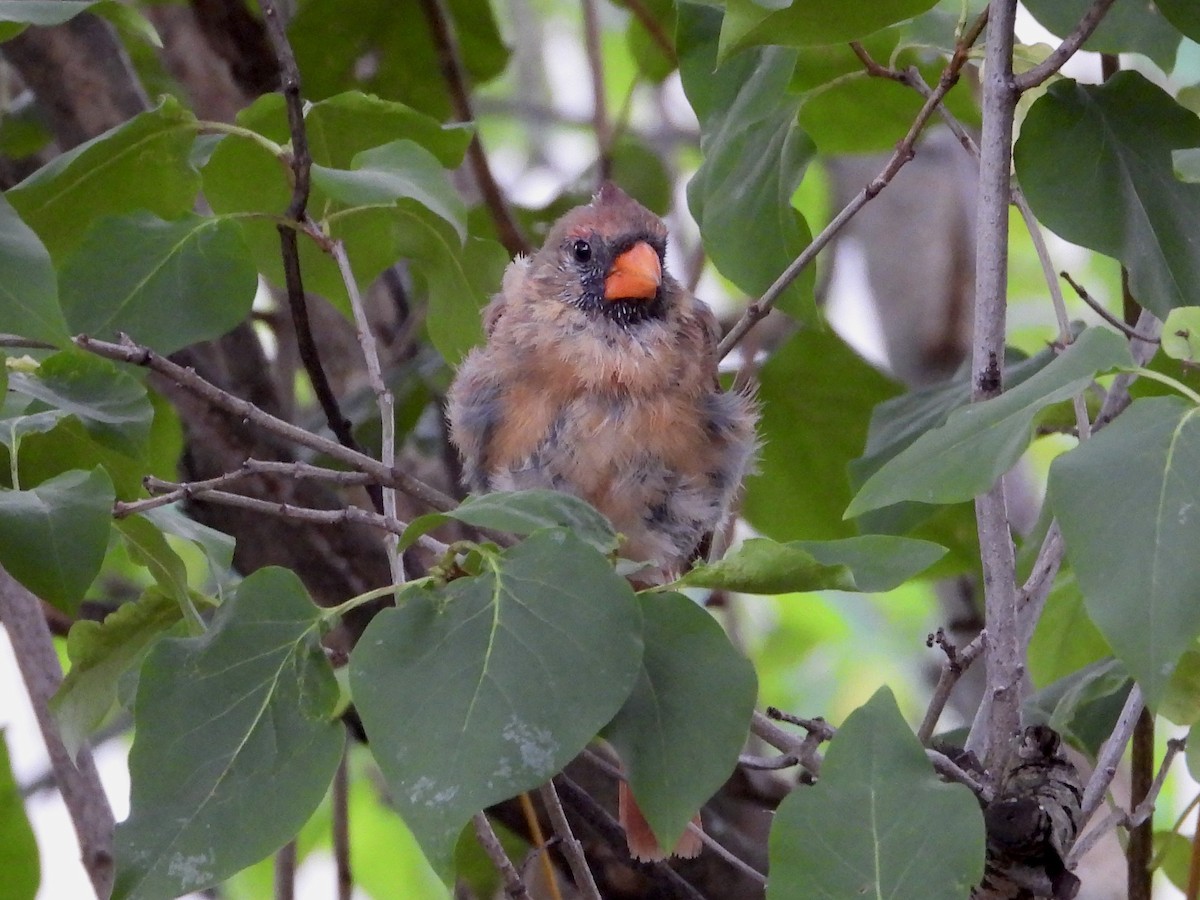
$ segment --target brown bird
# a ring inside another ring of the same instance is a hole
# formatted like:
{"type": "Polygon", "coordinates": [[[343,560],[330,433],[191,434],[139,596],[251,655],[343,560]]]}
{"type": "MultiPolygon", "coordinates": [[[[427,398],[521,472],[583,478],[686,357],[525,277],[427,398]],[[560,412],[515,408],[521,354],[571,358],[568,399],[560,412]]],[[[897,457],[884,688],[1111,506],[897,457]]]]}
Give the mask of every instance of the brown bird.
{"type": "MultiPolygon", "coordinates": [[[[625,537],[621,555],[652,566],[636,577],[644,583],[664,583],[693,560],[704,538],[723,522],[756,449],[754,401],[744,393],[722,391],[717,381],[717,322],[709,307],[692,296],[663,269],[668,231],[662,221],[611,183],[604,184],[589,204],[570,209],[551,229],[543,247],[530,258],[516,258],[506,270],[500,290],[483,313],[488,343],[467,355],[449,392],[450,436],[461,454],[466,484],[474,492],[551,488],[574,494],[597,507],[625,537]]],[[[634,856],[661,858],[662,854],[622,783],[622,810],[634,856]],[[650,843],[637,833],[638,820],[650,843]]],[[[685,832],[681,855],[694,855],[700,848],[693,835],[685,832]]]]}

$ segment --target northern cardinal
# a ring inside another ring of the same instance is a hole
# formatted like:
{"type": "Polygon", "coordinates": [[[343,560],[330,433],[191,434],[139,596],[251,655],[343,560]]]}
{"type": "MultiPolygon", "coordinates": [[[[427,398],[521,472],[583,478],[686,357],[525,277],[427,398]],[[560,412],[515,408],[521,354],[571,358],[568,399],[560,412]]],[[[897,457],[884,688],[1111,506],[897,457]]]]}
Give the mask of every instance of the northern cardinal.
{"type": "MultiPolygon", "coordinates": [[[[693,559],[704,537],[723,522],[756,449],[756,406],[745,393],[721,391],[717,379],[717,322],[712,312],[663,270],[668,230],[660,219],[611,183],[605,183],[589,204],[573,208],[553,225],[542,248],[529,258],[518,257],[506,268],[501,289],[483,313],[488,342],[466,356],[449,391],[450,436],[461,455],[466,485],[475,492],[547,488],[569,492],[592,503],[626,538],[621,555],[653,566],[637,576],[643,583],[665,582],[693,559]]],[[[621,783],[621,812],[633,856],[662,859],[663,855],[625,784],[621,783]]],[[[686,831],[674,853],[687,856],[700,852],[699,838],[686,831]]]]}

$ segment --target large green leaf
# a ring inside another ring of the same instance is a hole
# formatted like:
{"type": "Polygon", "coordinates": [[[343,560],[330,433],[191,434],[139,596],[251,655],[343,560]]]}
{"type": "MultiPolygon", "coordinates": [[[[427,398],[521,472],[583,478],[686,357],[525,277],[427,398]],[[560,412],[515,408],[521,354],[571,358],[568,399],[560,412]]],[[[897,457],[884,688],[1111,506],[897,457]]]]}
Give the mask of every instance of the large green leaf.
{"type": "Polygon", "coordinates": [[[55,275],[49,254],[34,231],[23,222],[4,196],[0,195],[0,275],[0,331],[59,345],[65,344],[68,334],[66,324],[59,308],[55,275]]]}
{"type": "Polygon", "coordinates": [[[1191,0],[1156,0],[1154,5],[1161,14],[1181,32],[1193,41],[1200,42],[1200,8],[1191,0]]]}
{"type": "Polygon", "coordinates": [[[896,900],[962,900],[983,874],[985,832],[978,802],[965,786],[943,783],[934,772],[919,742],[906,724],[889,689],[881,688],[868,703],[849,716],[829,746],[817,785],[792,791],[779,806],[769,839],[771,876],[767,892],[768,900],[808,897],[841,900],[866,896],[896,900]]]}
{"type": "MultiPolygon", "coordinates": [[[[1182,20],[1185,5],[1195,10],[1191,0],[1169,0],[1152,3],[1123,1],[1112,5],[1092,35],[1084,45],[1085,49],[1102,53],[1141,53],[1147,55],[1167,72],[1173,68],[1181,36],[1167,20],[1178,15],[1182,20]],[[1164,18],[1169,8],[1172,13],[1164,18]]],[[[1068,35],[1092,5],[1092,0],[1030,0],[1025,5],[1033,16],[1047,29],[1057,35],[1068,35]]],[[[1196,17],[1193,11],[1191,17],[1194,23],[1196,17]]]]}
{"type": "Polygon", "coordinates": [[[95,4],[98,0],[0,0],[0,42],[9,40],[19,34],[29,25],[48,26],[62,24],[95,4]]]}
{"type": "MultiPolygon", "coordinates": [[[[720,11],[689,2],[680,5],[677,43],[684,90],[701,123],[701,144],[705,159],[688,186],[688,204],[699,226],[705,249],[716,268],[745,292],[761,295],[812,238],[806,222],[790,201],[816,148],[795,123],[800,100],[786,94],[796,59],[796,52],[780,48],[759,49],[717,67],[716,48],[720,11]]],[[[785,291],[777,305],[791,314],[807,319],[816,318],[812,295],[813,273],[811,268],[785,291]]]]}
{"type": "Polygon", "coordinates": [[[386,610],[373,620],[352,654],[349,682],[374,754],[390,785],[392,800],[436,869],[445,876],[458,834],[470,817],[482,808],[542,784],[577,754],[624,703],[639,673],[642,653],[641,616],[629,583],[614,573],[602,555],[562,528],[537,532],[518,546],[485,560],[485,574],[456,580],[440,588],[412,589],[399,608],[386,610]]]}
{"type": "Polygon", "coordinates": [[[1175,396],[1138,399],[1118,419],[1081,446],[1057,458],[1051,468],[1047,495],[1061,526],[1069,559],[1084,596],[1088,614],[1142,688],[1151,707],[1160,701],[1179,658],[1200,635],[1200,605],[1196,601],[1196,585],[1200,583],[1200,478],[1200,410],[1175,396]]]}
{"type": "Polygon", "coordinates": [[[864,37],[893,24],[904,21],[929,10],[938,0],[877,0],[871,3],[851,3],[835,4],[817,0],[796,0],[786,5],[779,1],[757,3],[752,0],[727,0],[725,19],[721,30],[720,47],[722,60],[747,47],[765,44],[801,47],[848,42],[864,37]]]}
{"type": "Polygon", "coordinates": [[[1028,668],[1035,687],[1044,687],[1112,654],[1111,649],[1088,617],[1078,583],[1069,568],[1058,576],[1039,617],[1028,650],[1028,668]]]}
{"type": "Polygon", "coordinates": [[[399,140],[355,154],[349,169],[332,168],[318,165],[312,167],[313,185],[345,206],[389,205],[402,198],[414,199],[455,228],[461,240],[466,234],[466,208],[458,194],[447,181],[446,171],[432,153],[411,140],[399,140]]]}
{"type": "Polygon", "coordinates": [[[270,568],[257,571],[240,585],[234,598],[220,609],[209,632],[199,638],[160,640],[142,666],[135,712],[136,737],[130,754],[131,812],[116,833],[117,876],[114,897],[161,898],[209,888],[280,847],[298,831],[323,799],[344,748],[343,727],[333,718],[338,696],[336,680],[319,642],[321,615],[292,571],[270,568]]]}
{"type": "Polygon", "coordinates": [[[1200,185],[1180,183],[1173,175],[1172,150],[1200,145],[1200,120],[1140,74],[1126,70],[1101,85],[1083,85],[1064,79],[1054,84],[1032,105],[1014,150],[1016,170],[1025,193],[1039,220],[1064,238],[1120,260],[1129,270],[1131,290],[1137,301],[1164,319],[1173,306],[1200,305],[1200,257],[1191,240],[1200,230],[1200,185]]]}
{"type": "Polygon", "coordinates": [[[351,91],[322,100],[310,106],[305,116],[310,149],[314,162],[323,166],[344,169],[350,168],[354,157],[365,150],[399,140],[411,140],[430,151],[443,167],[453,168],[461,164],[472,133],[469,127],[462,125],[442,125],[439,121],[404,104],[386,100],[356,91],[351,91]]]}
{"type": "Polygon", "coordinates": [[[638,681],[622,708],[604,730],[604,735],[617,750],[639,806],[662,847],[674,846],[691,818],[730,776],[745,742],[757,694],[757,679],[752,664],[730,644],[729,639],[707,611],[682,594],[644,594],[640,598],[644,624],[645,649],[638,681]]]}
{"type": "Polygon", "coordinates": [[[136,602],[122,604],[102,621],[80,620],[73,624],[66,640],[70,669],[50,704],[58,720],[64,743],[73,756],[94,730],[102,724],[116,706],[118,698],[118,679],[138,662],[157,638],[181,620],[181,609],[175,599],[158,590],[149,590],[136,602]]]}
{"type": "Polygon", "coordinates": [[[106,218],[95,223],[61,268],[62,307],[72,330],[110,339],[120,332],[126,334],[165,355],[202,340],[217,338],[248,316],[257,286],[257,273],[237,221],[189,214],[169,222],[143,212],[120,218],[106,218]]]}
{"type": "Polygon", "coordinates": [[[616,535],[610,523],[586,501],[560,491],[538,489],[524,491],[492,493],[468,497],[456,508],[445,513],[428,514],[414,519],[400,540],[401,550],[411,546],[418,536],[437,526],[453,519],[478,527],[521,535],[526,535],[543,528],[559,526],[569,528],[575,536],[604,553],[610,552],[617,547],[616,535]]]}
{"type": "Polygon", "coordinates": [[[922,435],[868,478],[845,512],[848,518],[906,500],[932,504],[964,501],[985,491],[1015,464],[1031,442],[1037,417],[1047,406],[1067,400],[1082,391],[1098,373],[1133,364],[1126,341],[1115,332],[1101,328],[1088,329],[1056,359],[1032,377],[994,399],[960,408],[950,414],[945,424],[922,435]]]}
{"type": "Polygon", "coordinates": [[[744,514],[756,529],[778,540],[824,539],[854,535],[853,524],[842,520],[842,513],[853,495],[846,470],[848,463],[862,452],[873,408],[899,391],[891,381],[867,364],[830,330],[805,329],[779,348],[762,368],[758,396],[763,411],[759,430],[763,444],[757,473],[747,478],[744,514]]]}
{"type": "Polygon", "coordinates": [[[103,468],[98,466],[90,471],[72,470],[42,483],[30,490],[0,490],[0,562],[10,574],[36,595],[70,613],[74,613],[100,569],[107,547],[114,494],[112,482],[103,468]]]}
{"type": "Polygon", "coordinates": [[[154,411],[143,384],[126,371],[109,361],[81,351],[72,349],[46,357],[34,371],[14,371],[9,377],[9,388],[63,413],[76,416],[91,435],[98,441],[128,455],[139,456],[146,450],[154,417],[154,411]]]}
{"type": "Polygon", "coordinates": [[[143,208],[168,219],[180,216],[192,207],[200,179],[188,160],[196,129],[195,116],[169,96],[156,109],[146,112],[59,156],[7,192],[8,199],[26,222],[36,231],[57,261],[80,241],[88,225],[102,215],[119,215],[143,208]]]}
{"type": "Polygon", "coordinates": [[[0,884],[0,897],[4,900],[35,900],[40,882],[40,867],[37,842],[26,813],[22,794],[13,776],[4,732],[0,730],[0,869],[4,874],[0,884]]]}

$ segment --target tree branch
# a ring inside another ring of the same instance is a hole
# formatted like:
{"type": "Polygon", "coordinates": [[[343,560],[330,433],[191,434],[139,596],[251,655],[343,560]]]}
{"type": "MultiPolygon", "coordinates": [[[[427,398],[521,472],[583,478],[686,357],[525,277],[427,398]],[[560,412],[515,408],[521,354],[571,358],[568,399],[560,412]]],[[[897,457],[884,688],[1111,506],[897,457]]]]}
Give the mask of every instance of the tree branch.
{"type": "Polygon", "coordinates": [[[102,357],[145,367],[161,375],[220,410],[254,424],[286,440],[328,456],[374,478],[382,485],[394,487],[416,500],[438,511],[447,511],[457,505],[453,499],[421,481],[394,467],[274,416],[251,403],[222,390],[197,374],[193,368],[181,366],[147,348],[125,338],[118,344],[97,340],[86,335],[79,335],[73,339],[76,346],[102,357]]]}
{"type": "Polygon", "coordinates": [[[1036,66],[1016,76],[1013,83],[1018,92],[1023,92],[1042,83],[1060,70],[1090,36],[1116,0],[1094,0],[1093,4],[1085,13],[1072,31],[1048,57],[1036,66]]]}
{"type": "Polygon", "coordinates": [[[613,134],[608,116],[601,46],[600,26],[596,6],[596,0],[582,0],[584,32],[584,43],[590,75],[593,105],[592,124],[597,144],[597,160],[598,178],[601,183],[611,178],[611,153],[613,134]]]}
{"type": "MultiPolygon", "coordinates": [[[[974,331],[972,366],[972,401],[979,402],[999,395],[1003,389],[1003,361],[1006,316],[1007,254],[1012,132],[1017,94],[1012,83],[1012,57],[1016,0],[991,0],[986,50],[978,209],[974,331]]],[[[992,777],[998,777],[1006,767],[1020,724],[1020,700],[1024,650],[1019,638],[1014,548],[1009,526],[1004,481],[1000,478],[992,488],[976,498],[976,518],[981,550],[987,632],[985,693],[965,748],[981,760],[992,777]]]]}
{"type": "MultiPolygon", "coordinates": [[[[422,9],[429,26],[457,121],[475,123],[467,82],[467,78],[454,28],[444,0],[420,0],[422,9]]],[[[533,249],[516,223],[490,168],[479,137],[476,122],[476,129],[467,151],[468,159],[476,182],[497,231],[499,239],[510,255],[529,254],[533,249]]]]}
{"type": "Polygon", "coordinates": [[[917,738],[923,744],[928,744],[955,685],[970,666],[986,648],[986,631],[981,631],[969,644],[960,651],[945,643],[939,642],[946,654],[939,676],[922,722],[917,731],[917,738]]]}
{"type": "Polygon", "coordinates": [[[569,866],[578,892],[586,900],[602,900],[580,844],[573,833],[552,780],[540,787],[540,795],[556,834],[560,840],[563,853],[569,866]]]}
{"type": "Polygon", "coordinates": [[[113,883],[113,842],[114,817],[89,748],[83,746],[74,763],[61,737],[58,723],[48,705],[63,679],[61,666],[38,599],[0,567],[0,618],[7,632],[48,753],[55,780],[71,819],[79,844],[83,865],[96,892],[101,897],[109,897],[113,883]]]}
{"type": "Polygon", "coordinates": [[[513,900],[532,900],[519,874],[506,853],[484,812],[478,812],[473,819],[476,834],[481,845],[504,881],[506,893],[513,900]]]}

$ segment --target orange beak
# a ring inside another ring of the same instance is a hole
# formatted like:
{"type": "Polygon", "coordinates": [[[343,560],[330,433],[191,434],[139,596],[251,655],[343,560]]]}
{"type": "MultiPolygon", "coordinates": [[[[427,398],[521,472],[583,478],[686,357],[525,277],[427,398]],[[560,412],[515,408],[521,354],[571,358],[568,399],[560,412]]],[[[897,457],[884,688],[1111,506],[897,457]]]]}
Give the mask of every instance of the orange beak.
{"type": "Polygon", "coordinates": [[[643,300],[650,300],[656,297],[662,280],[661,264],[657,253],[646,241],[640,241],[619,255],[614,261],[605,280],[605,299],[609,301],[638,299],[643,300]]]}

